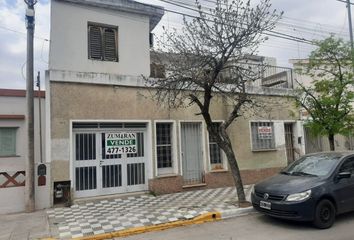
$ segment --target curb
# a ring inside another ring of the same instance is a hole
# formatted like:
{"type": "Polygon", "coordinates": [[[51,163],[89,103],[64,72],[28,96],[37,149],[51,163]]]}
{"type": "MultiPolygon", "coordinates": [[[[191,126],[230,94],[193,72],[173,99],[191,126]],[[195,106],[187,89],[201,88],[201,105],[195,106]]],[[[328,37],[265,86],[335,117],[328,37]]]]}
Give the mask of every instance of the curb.
{"type": "Polygon", "coordinates": [[[119,231],[91,236],[90,236],[75,238],[75,240],[93,240],[110,239],[116,237],[124,237],[138,234],[143,233],[155,231],[159,231],[167,229],[196,224],[199,224],[207,222],[216,221],[221,219],[221,214],[218,212],[209,212],[211,213],[206,213],[189,220],[179,220],[174,222],[170,222],[156,225],[149,226],[137,227],[119,231]]]}
{"type": "Polygon", "coordinates": [[[221,219],[228,219],[230,218],[242,216],[254,213],[256,212],[252,206],[250,207],[245,208],[241,208],[235,209],[222,211],[220,212],[221,216],[221,219]]]}

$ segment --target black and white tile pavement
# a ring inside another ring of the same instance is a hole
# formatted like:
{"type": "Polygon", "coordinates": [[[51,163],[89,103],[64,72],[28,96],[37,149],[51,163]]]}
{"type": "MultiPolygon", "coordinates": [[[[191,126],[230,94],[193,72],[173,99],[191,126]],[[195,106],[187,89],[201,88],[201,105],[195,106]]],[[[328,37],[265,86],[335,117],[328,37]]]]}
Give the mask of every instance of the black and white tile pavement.
{"type": "Polygon", "coordinates": [[[52,228],[55,228],[59,238],[64,239],[107,233],[141,226],[153,225],[187,219],[191,219],[201,214],[213,211],[221,211],[237,209],[237,201],[235,188],[229,187],[224,188],[201,190],[169,194],[159,196],[143,195],[125,198],[121,198],[84,203],[85,204],[74,205],[69,208],[55,208],[47,211],[48,217],[52,228]]]}

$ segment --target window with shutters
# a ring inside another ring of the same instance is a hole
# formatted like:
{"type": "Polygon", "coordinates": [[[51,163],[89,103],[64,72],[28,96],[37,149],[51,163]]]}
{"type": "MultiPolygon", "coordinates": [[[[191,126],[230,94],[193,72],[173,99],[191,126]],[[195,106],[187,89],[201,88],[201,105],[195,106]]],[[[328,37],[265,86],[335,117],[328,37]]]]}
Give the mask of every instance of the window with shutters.
{"type": "Polygon", "coordinates": [[[0,128],[0,157],[5,157],[16,156],[16,136],[17,128],[0,128]]]}
{"type": "Polygon", "coordinates": [[[105,61],[118,61],[118,28],[116,27],[104,25],[89,23],[88,26],[88,57],[89,59],[105,61]]]}

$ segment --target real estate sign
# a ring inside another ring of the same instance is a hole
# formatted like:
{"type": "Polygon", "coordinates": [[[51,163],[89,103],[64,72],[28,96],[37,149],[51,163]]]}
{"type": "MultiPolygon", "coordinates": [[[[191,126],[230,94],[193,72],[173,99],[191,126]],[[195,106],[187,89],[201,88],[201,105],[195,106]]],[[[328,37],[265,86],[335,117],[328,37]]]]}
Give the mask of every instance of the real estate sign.
{"type": "Polygon", "coordinates": [[[272,127],[270,126],[259,126],[258,129],[258,135],[259,139],[272,139],[272,127]]]}
{"type": "Polygon", "coordinates": [[[127,153],[136,153],[137,151],[137,140],[136,133],[128,132],[121,132],[117,133],[106,133],[105,136],[105,151],[106,155],[118,154],[127,153]]]}

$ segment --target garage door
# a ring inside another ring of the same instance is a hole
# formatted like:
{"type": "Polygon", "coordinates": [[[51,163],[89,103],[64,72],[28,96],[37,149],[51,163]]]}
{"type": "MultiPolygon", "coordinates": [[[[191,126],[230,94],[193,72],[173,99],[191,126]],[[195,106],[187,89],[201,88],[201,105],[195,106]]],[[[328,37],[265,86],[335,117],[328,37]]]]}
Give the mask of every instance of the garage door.
{"type": "Polygon", "coordinates": [[[138,123],[90,123],[76,123],[73,127],[73,163],[74,167],[73,178],[76,198],[94,196],[141,191],[147,190],[147,168],[146,143],[146,124],[138,123]]]}

